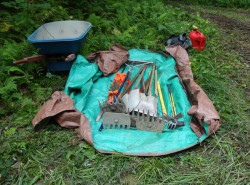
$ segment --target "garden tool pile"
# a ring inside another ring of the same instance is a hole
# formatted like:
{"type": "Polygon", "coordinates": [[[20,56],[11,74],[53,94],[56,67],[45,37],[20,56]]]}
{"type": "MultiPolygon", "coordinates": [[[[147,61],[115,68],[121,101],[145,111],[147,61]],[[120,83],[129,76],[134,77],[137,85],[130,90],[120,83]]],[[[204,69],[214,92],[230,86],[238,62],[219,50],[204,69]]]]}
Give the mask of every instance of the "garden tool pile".
{"type": "Polygon", "coordinates": [[[124,73],[117,73],[113,81],[110,86],[110,89],[108,93],[108,100],[101,102],[99,102],[100,112],[96,119],[98,121],[103,117],[101,126],[98,131],[102,131],[102,129],[128,129],[135,128],[138,130],[142,130],[156,132],[162,133],[166,125],[169,130],[172,130],[180,126],[184,126],[184,123],[177,120],[182,117],[181,113],[176,113],[174,98],[172,92],[172,88],[170,83],[166,85],[167,88],[171,106],[172,115],[168,115],[165,104],[162,94],[160,84],[157,78],[157,67],[153,63],[145,61],[132,61],[132,63],[127,63],[129,69],[126,74],[124,73]],[[157,110],[158,95],[162,109],[162,116],[160,116],[157,110]],[[141,66],[137,72],[131,80],[131,71],[139,66],[141,66]],[[146,72],[147,69],[151,70],[146,81],[144,81],[146,72]],[[152,88],[154,85],[154,93],[152,93],[152,88]]]}

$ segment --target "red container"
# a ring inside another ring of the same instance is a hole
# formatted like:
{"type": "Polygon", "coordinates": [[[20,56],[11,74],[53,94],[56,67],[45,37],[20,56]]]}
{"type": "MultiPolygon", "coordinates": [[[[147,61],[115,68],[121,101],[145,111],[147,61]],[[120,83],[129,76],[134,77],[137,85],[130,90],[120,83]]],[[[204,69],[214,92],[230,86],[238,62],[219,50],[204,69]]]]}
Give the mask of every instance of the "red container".
{"type": "Polygon", "coordinates": [[[206,40],[206,38],[203,33],[196,29],[193,30],[193,31],[189,33],[189,37],[192,43],[192,47],[198,50],[203,50],[205,46],[206,40]]]}

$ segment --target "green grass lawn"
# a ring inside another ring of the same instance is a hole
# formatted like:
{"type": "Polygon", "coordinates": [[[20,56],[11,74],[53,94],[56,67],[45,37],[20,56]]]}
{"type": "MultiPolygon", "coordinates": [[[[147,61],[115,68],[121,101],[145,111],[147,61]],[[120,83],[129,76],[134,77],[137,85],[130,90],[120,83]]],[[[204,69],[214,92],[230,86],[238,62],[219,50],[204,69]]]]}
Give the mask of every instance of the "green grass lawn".
{"type": "MultiPolygon", "coordinates": [[[[207,43],[204,51],[190,50],[191,65],[196,82],[201,86],[210,98],[219,112],[222,125],[218,132],[207,139],[198,146],[176,154],[160,157],[135,157],[120,155],[107,155],[98,153],[84,141],[78,139],[76,133],[72,130],[62,128],[57,125],[50,125],[40,132],[33,132],[31,121],[40,107],[50,96],[56,90],[63,90],[68,75],[46,73],[41,63],[26,64],[12,67],[12,61],[25,56],[29,56],[36,53],[35,49],[24,40],[43,21],[34,16],[36,21],[28,30],[22,29],[20,33],[12,26],[19,26],[10,18],[3,19],[11,26],[8,31],[2,29],[0,33],[1,37],[0,57],[2,62],[0,73],[1,77],[0,104],[1,125],[0,130],[0,184],[246,184],[250,182],[250,151],[249,98],[244,94],[249,84],[249,74],[238,53],[227,50],[224,40],[231,35],[222,35],[218,27],[211,22],[203,19],[197,14],[191,14],[181,9],[156,0],[139,2],[133,1],[116,2],[92,1],[87,4],[81,3],[72,3],[73,10],[68,8],[68,4],[61,2],[61,9],[53,6],[55,2],[51,0],[52,11],[47,11],[45,7],[41,13],[46,12],[43,17],[49,21],[73,18],[87,20],[93,24],[86,43],[81,52],[84,55],[101,50],[106,50],[116,42],[130,49],[137,48],[164,51],[163,41],[171,35],[191,31],[193,24],[197,25],[207,38],[207,43]],[[20,34],[17,39],[14,34],[20,34]]],[[[29,22],[22,22],[20,26],[27,27],[29,22]]]]}

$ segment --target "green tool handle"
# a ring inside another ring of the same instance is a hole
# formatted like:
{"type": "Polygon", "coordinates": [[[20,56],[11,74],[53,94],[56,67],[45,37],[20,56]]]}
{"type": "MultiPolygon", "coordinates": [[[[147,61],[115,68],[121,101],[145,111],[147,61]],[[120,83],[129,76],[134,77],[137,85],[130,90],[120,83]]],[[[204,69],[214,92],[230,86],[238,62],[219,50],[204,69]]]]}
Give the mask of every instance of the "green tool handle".
{"type": "Polygon", "coordinates": [[[176,111],[175,107],[174,100],[172,92],[171,84],[167,84],[167,86],[169,94],[171,106],[173,114],[174,117],[176,115],[176,111]]]}

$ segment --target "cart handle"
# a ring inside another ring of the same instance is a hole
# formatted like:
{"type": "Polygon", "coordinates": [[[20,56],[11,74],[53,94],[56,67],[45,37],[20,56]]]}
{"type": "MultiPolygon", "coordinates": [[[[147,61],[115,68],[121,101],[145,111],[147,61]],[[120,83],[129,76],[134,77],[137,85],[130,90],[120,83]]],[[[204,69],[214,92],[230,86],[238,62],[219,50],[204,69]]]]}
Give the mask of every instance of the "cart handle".
{"type": "Polygon", "coordinates": [[[32,62],[44,60],[46,57],[45,55],[37,55],[35,56],[27,57],[20,60],[17,60],[13,61],[13,65],[14,64],[29,63],[32,62]]]}

